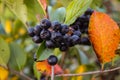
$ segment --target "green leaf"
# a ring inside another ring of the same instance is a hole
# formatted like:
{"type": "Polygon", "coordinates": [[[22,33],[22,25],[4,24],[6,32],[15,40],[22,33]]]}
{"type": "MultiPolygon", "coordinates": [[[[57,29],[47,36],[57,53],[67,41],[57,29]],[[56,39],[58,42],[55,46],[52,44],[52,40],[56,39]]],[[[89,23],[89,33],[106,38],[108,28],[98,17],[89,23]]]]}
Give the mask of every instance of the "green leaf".
{"type": "Polygon", "coordinates": [[[81,63],[82,64],[88,64],[89,61],[88,58],[83,51],[80,50],[79,47],[76,46],[77,50],[78,50],[79,54],[81,61],[80,59],[81,63]]]}
{"type": "Polygon", "coordinates": [[[49,56],[53,54],[53,50],[49,49],[46,48],[41,54],[42,55],[40,55],[38,60],[44,60],[48,58],[49,56]]]}
{"type": "Polygon", "coordinates": [[[64,6],[65,7],[69,6],[67,5],[73,0],[60,0],[60,1],[64,6]]]}
{"type": "Polygon", "coordinates": [[[23,0],[5,0],[5,3],[10,10],[24,23],[24,25],[27,21],[27,8],[25,4],[24,5],[23,0]]]}
{"type": "Polygon", "coordinates": [[[42,10],[42,5],[39,4],[37,0],[6,0],[4,1],[7,6],[17,17],[18,18],[24,23],[25,26],[26,24],[26,22],[29,21],[35,21],[36,23],[37,19],[36,16],[38,16],[42,19],[45,15],[43,8],[42,10]]]}
{"type": "Polygon", "coordinates": [[[36,69],[36,66],[34,62],[33,67],[34,74],[37,79],[38,80],[40,79],[40,74],[41,76],[40,72],[36,69]]]}
{"type": "Polygon", "coordinates": [[[102,5],[103,1],[101,0],[93,0],[90,6],[92,8],[96,9],[102,5]]]}
{"type": "Polygon", "coordinates": [[[28,20],[31,21],[35,21],[36,23],[37,19],[36,16],[39,16],[41,20],[45,15],[44,10],[42,7],[42,4],[41,6],[37,0],[24,0],[24,2],[27,8],[27,12],[28,20]]]}
{"type": "Polygon", "coordinates": [[[11,57],[10,55],[9,66],[12,68],[18,70],[22,70],[22,69],[24,66],[25,65],[27,56],[23,49],[17,44],[15,43],[11,43],[10,45],[11,57]]]}
{"type": "Polygon", "coordinates": [[[20,29],[20,28],[24,26],[22,22],[18,19],[15,20],[13,25],[14,25],[12,28],[12,34],[15,35],[17,34],[15,33],[18,33],[20,29]]]}
{"type": "Polygon", "coordinates": [[[42,53],[46,48],[45,43],[45,42],[44,40],[39,47],[36,53],[37,54],[37,58],[39,58],[42,53]]]}
{"type": "Polygon", "coordinates": [[[5,67],[6,67],[10,56],[10,52],[8,44],[1,38],[0,39],[0,65],[4,66],[5,67]]]}
{"type": "Polygon", "coordinates": [[[69,25],[73,23],[77,18],[78,17],[84,13],[90,5],[92,1],[93,0],[74,0],[71,2],[70,3],[67,8],[66,11],[66,18],[64,23],[69,25]]]}
{"type": "Polygon", "coordinates": [[[55,10],[50,6],[48,8],[49,17],[51,21],[58,21],[62,23],[64,22],[65,16],[66,11],[64,7],[61,7],[55,10]]]}
{"type": "Polygon", "coordinates": [[[68,51],[68,54],[69,52],[70,56],[72,56],[76,55],[78,61],[81,65],[81,61],[80,56],[78,56],[79,53],[76,47],[74,46],[72,47],[70,47],[68,51]]]}
{"type": "Polygon", "coordinates": [[[37,59],[40,60],[44,60],[48,58],[52,53],[53,55],[53,50],[51,49],[47,49],[45,45],[45,41],[43,41],[37,51],[37,59]]]}

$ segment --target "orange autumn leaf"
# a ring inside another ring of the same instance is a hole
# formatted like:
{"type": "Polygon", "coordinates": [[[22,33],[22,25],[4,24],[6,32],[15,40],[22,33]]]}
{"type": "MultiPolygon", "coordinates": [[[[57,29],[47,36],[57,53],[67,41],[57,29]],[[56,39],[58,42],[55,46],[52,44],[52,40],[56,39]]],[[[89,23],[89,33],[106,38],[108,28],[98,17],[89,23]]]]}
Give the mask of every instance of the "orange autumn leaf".
{"type": "MultiPolygon", "coordinates": [[[[42,60],[44,61],[40,61],[36,62],[36,69],[42,73],[43,73],[50,76],[51,74],[51,65],[48,64],[47,60],[42,60]]],[[[57,63],[54,67],[54,74],[61,74],[63,72],[61,68],[57,63]]]]}
{"type": "Polygon", "coordinates": [[[93,13],[90,18],[89,29],[88,27],[89,38],[93,47],[94,50],[97,56],[98,60],[102,63],[110,62],[115,56],[115,50],[117,49],[119,42],[119,28],[116,22],[110,18],[107,14],[100,12],[96,12],[97,11],[93,12],[93,13]]]}

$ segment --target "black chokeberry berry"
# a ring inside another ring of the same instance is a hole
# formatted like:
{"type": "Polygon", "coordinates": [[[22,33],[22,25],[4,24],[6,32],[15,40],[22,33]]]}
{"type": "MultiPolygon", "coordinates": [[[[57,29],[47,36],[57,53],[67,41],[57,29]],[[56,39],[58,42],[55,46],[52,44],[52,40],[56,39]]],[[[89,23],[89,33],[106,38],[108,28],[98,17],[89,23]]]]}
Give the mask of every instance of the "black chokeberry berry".
{"type": "Polygon", "coordinates": [[[60,42],[62,39],[62,34],[59,32],[52,32],[51,36],[51,40],[55,42],[60,42]]]}
{"type": "Polygon", "coordinates": [[[45,29],[49,29],[47,28],[51,27],[51,23],[48,19],[43,19],[41,22],[41,26],[45,29]]]}
{"type": "Polygon", "coordinates": [[[32,37],[32,40],[36,43],[41,43],[43,41],[39,36],[35,35],[36,36],[32,37]]]}
{"type": "Polygon", "coordinates": [[[43,74],[40,76],[40,80],[46,80],[46,76],[43,74]]]}
{"type": "Polygon", "coordinates": [[[55,48],[55,43],[53,41],[49,40],[47,40],[46,43],[46,47],[49,48],[55,48]]]}
{"type": "Polygon", "coordinates": [[[34,27],[34,31],[35,35],[38,35],[39,37],[41,30],[42,32],[42,28],[41,25],[37,25],[34,27]]]}
{"type": "Polygon", "coordinates": [[[80,30],[76,30],[78,31],[74,31],[73,34],[73,35],[77,35],[77,36],[81,37],[81,33],[80,30]]]}
{"type": "Polygon", "coordinates": [[[95,11],[93,10],[89,8],[88,8],[86,12],[85,10],[85,15],[90,15],[95,11]]]}
{"type": "Polygon", "coordinates": [[[89,41],[88,37],[83,37],[82,39],[81,37],[81,41],[80,44],[87,45],[91,45],[90,41],[89,41]]]}
{"type": "Polygon", "coordinates": [[[80,40],[80,37],[76,35],[72,35],[70,38],[71,41],[73,45],[79,44],[80,40]]]}
{"type": "Polygon", "coordinates": [[[58,21],[54,21],[53,23],[52,21],[52,29],[55,31],[60,31],[61,29],[61,25],[58,21]]]}
{"type": "Polygon", "coordinates": [[[68,50],[68,47],[66,46],[60,46],[59,50],[60,48],[60,51],[64,51],[68,50]]]}
{"type": "Polygon", "coordinates": [[[79,25],[75,24],[77,25],[72,25],[72,27],[74,30],[78,30],[79,29],[79,25]]]}
{"type": "Polygon", "coordinates": [[[51,36],[51,32],[48,30],[43,29],[40,34],[40,37],[45,40],[49,40],[51,36]]]}
{"type": "Polygon", "coordinates": [[[69,32],[69,27],[67,25],[63,24],[61,26],[61,31],[60,31],[62,35],[63,33],[63,35],[69,32]]]}
{"type": "Polygon", "coordinates": [[[48,60],[48,63],[52,66],[56,65],[58,61],[58,58],[56,56],[52,55],[50,56],[49,56],[47,60],[48,60]]]}
{"type": "Polygon", "coordinates": [[[35,35],[34,32],[34,28],[33,27],[29,27],[28,30],[28,32],[29,36],[33,37],[35,35]]]}
{"type": "Polygon", "coordinates": [[[87,19],[85,15],[83,15],[78,18],[79,21],[84,23],[86,20],[87,19]]]}
{"type": "Polygon", "coordinates": [[[66,41],[64,41],[60,43],[60,47],[58,48],[62,51],[64,51],[68,50],[68,45],[66,41]]]}
{"type": "Polygon", "coordinates": [[[70,36],[71,35],[66,34],[63,36],[63,40],[67,42],[70,36]]]}

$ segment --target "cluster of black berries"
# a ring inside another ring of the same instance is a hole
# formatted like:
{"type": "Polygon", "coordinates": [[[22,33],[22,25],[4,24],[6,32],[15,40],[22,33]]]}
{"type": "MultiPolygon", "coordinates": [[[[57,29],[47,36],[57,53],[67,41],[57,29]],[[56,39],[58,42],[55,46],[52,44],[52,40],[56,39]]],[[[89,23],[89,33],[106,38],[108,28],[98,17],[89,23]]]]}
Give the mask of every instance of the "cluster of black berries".
{"type": "Polygon", "coordinates": [[[88,31],[89,20],[91,15],[93,12],[93,10],[89,8],[89,10],[88,8],[86,12],[85,10],[85,13],[81,16],[76,19],[76,21],[70,26],[76,29],[76,27],[80,27],[79,28],[82,33],[87,33],[88,31]]]}
{"type": "Polygon", "coordinates": [[[28,34],[32,37],[32,40],[36,43],[40,43],[44,40],[46,44],[46,47],[51,48],[58,48],[62,51],[66,51],[68,48],[73,46],[77,44],[81,44],[90,45],[89,39],[87,37],[83,37],[81,38],[82,33],[87,32],[87,30],[89,22],[90,15],[91,15],[93,11],[90,9],[88,9],[83,16],[82,16],[78,18],[77,19],[71,26],[70,24],[70,28],[68,25],[64,24],[62,24],[57,21],[52,22],[47,19],[43,19],[40,24],[35,26],[34,28],[32,27],[31,26],[28,30],[28,34]]]}

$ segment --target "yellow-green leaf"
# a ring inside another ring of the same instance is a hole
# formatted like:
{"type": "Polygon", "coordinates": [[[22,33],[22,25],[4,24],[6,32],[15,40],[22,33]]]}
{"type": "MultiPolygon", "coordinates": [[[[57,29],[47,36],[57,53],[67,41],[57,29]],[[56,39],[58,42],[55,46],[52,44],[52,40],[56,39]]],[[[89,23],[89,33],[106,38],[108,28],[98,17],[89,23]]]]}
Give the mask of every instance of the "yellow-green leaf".
{"type": "Polygon", "coordinates": [[[10,56],[10,52],[8,44],[0,37],[0,65],[6,67],[10,56]]]}
{"type": "Polygon", "coordinates": [[[70,2],[66,10],[66,18],[64,23],[69,25],[73,23],[76,19],[78,17],[84,13],[90,5],[92,1],[93,0],[72,0],[74,1],[70,2]]]}

